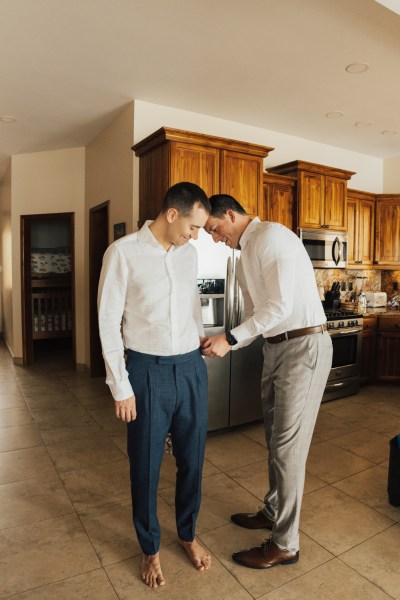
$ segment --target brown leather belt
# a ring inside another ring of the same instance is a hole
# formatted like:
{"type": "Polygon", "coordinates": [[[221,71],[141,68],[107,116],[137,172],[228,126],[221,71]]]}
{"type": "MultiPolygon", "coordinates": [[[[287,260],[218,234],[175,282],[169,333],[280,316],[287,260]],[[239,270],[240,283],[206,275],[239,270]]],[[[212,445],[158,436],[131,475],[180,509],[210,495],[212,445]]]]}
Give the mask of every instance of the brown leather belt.
{"type": "Polygon", "coordinates": [[[290,331],[271,337],[266,338],[266,341],[273,344],[282,342],[293,338],[312,334],[317,333],[321,333],[327,330],[327,325],[325,322],[324,324],[290,331]]]}

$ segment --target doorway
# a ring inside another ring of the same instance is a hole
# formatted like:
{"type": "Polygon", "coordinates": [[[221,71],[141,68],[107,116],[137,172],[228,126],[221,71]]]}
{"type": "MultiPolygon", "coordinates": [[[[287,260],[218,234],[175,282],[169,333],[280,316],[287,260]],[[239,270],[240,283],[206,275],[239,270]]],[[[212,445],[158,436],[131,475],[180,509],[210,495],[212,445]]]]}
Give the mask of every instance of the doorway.
{"type": "Polygon", "coordinates": [[[21,215],[21,276],[22,312],[23,364],[41,363],[50,361],[60,366],[68,365],[74,367],[76,362],[75,345],[75,305],[74,282],[74,213],[50,213],[46,214],[21,215]]]}
{"type": "Polygon", "coordinates": [[[97,377],[105,376],[105,369],[99,334],[98,322],[97,299],[98,287],[102,264],[103,256],[108,246],[109,216],[109,201],[92,208],[89,212],[89,302],[90,336],[90,377],[97,377]]]}

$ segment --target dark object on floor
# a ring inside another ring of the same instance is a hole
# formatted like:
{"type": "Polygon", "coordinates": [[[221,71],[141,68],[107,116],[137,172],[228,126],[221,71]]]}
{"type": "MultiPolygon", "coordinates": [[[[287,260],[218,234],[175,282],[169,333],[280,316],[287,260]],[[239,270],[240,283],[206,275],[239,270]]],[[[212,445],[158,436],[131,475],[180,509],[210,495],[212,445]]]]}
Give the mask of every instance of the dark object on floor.
{"type": "Polygon", "coordinates": [[[299,559],[299,552],[285,550],[281,550],[273,541],[271,535],[262,545],[248,549],[233,553],[232,557],[235,562],[247,567],[257,569],[264,569],[271,568],[278,565],[287,565],[296,563],[299,559]]]}
{"type": "Polygon", "coordinates": [[[400,434],[390,440],[389,444],[390,446],[388,481],[388,488],[389,502],[394,506],[400,506],[400,434]]]}
{"type": "Polygon", "coordinates": [[[257,513],[253,514],[243,513],[236,513],[231,516],[231,521],[237,525],[249,529],[267,529],[272,530],[273,522],[265,515],[261,509],[257,513]]]}

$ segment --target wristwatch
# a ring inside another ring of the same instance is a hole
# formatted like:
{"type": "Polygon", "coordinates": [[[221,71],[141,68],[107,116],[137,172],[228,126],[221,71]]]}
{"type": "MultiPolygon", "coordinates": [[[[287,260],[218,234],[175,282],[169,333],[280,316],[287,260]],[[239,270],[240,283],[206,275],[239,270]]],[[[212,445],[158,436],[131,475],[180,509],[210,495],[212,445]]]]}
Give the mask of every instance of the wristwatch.
{"type": "Polygon", "coordinates": [[[238,342],[236,338],[235,338],[231,332],[228,332],[226,335],[226,339],[229,345],[232,346],[236,345],[238,342]]]}

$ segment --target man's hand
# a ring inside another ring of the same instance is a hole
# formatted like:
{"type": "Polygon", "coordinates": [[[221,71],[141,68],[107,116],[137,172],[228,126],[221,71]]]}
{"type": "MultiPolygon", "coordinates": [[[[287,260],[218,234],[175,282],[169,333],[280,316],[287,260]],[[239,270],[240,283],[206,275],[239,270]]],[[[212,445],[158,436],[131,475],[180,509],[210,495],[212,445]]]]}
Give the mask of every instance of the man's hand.
{"type": "Polygon", "coordinates": [[[202,354],[208,357],[222,357],[226,355],[230,351],[231,347],[227,342],[225,334],[220,334],[215,336],[209,337],[204,340],[201,347],[202,354]]]}
{"type": "Polygon", "coordinates": [[[128,423],[136,419],[137,414],[136,411],[136,401],[134,395],[125,400],[119,401],[115,401],[115,411],[116,417],[128,423]]]}

